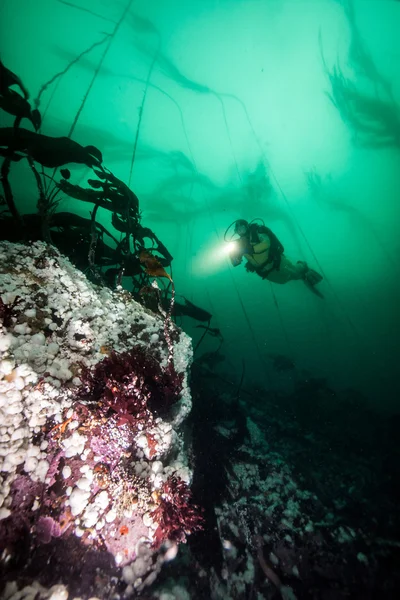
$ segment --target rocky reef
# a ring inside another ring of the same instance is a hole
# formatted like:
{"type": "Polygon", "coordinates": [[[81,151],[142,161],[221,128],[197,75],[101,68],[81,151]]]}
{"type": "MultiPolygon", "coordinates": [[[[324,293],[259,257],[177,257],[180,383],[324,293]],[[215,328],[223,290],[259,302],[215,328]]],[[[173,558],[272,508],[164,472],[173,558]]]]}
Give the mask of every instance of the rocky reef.
{"type": "Polygon", "coordinates": [[[192,503],[190,488],[192,474],[184,441],[183,424],[192,406],[187,376],[192,357],[191,339],[172,323],[142,307],[120,288],[114,291],[93,284],[52,246],[39,242],[29,245],[0,242],[0,527],[1,569],[4,598],[128,597],[135,595],[155,580],[163,562],[174,557],[180,542],[185,542],[188,534],[201,528],[201,511],[192,503]]]}

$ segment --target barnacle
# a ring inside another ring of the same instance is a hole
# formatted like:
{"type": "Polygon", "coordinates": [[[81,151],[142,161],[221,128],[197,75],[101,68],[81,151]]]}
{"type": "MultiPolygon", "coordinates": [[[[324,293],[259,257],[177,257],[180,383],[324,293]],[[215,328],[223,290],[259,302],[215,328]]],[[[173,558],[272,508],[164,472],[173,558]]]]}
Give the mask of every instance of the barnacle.
{"type": "Polygon", "coordinates": [[[111,482],[110,475],[110,470],[108,465],[104,463],[98,463],[93,470],[95,480],[100,489],[104,489],[108,488],[111,482]]]}
{"type": "Polygon", "coordinates": [[[114,499],[114,505],[117,513],[121,516],[126,512],[130,512],[133,508],[140,513],[145,513],[151,501],[151,497],[150,490],[146,481],[135,474],[131,464],[121,462],[114,470],[111,477],[110,486],[110,491],[114,499]]]}

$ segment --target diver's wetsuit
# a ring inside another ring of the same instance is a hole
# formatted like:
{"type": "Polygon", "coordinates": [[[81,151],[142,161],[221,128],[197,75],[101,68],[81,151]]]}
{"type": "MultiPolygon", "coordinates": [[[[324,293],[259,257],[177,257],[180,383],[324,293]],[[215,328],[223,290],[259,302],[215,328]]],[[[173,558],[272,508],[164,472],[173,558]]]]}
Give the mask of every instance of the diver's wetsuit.
{"type": "Polygon", "coordinates": [[[252,224],[246,237],[247,247],[249,251],[242,254],[247,261],[246,268],[249,271],[254,272],[261,277],[275,283],[285,284],[289,281],[303,279],[308,268],[304,263],[293,264],[284,254],[284,248],[275,235],[268,227],[252,224]]]}

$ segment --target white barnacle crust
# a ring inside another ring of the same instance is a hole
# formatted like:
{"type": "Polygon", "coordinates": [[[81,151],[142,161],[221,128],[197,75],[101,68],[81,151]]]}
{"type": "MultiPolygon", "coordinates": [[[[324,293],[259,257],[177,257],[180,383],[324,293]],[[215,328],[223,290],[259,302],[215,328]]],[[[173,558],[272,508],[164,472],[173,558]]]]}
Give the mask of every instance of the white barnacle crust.
{"type": "MultiPolygon", "coordinates": [[[[172,324],[175,330],[173,354],[175,370],[182,375],[182,390],[167,420],[154,416],[150,424],[143,420],[132,433],[129,423],[119,422],[117,414],[85,412],[86,398],[78,397],[83,367],[90,370],[112,352],[124,353],[139,345],[155,357],[162,370],[167,364],[169,351],[165,342],[164,319],[145,309],[120,288],[115,291],[94,285],[53,247],[39,241],[29,245],[0,242],[0,295],[3,303],[10,304],[19,298],[6,325],[0,319],[0,529],[20,508],[15,499],[25,502],[30,511],[32,556],[39,539],[43,536],[45,548],[52,537],[75,536],[87,548],[101,541],[120,569],[120,584],[125,583],[129,589],[140,589],[155,577],[160,563],[152,559],[154,532],[158,525],[152,516],[161,486],[168,476],[175,474],[190,482],[191,474],[179,429],[190,410],[191,402],[187,371],[192,359],[191,339],[172,324]]],[[[68,585],[59,580],[52,586],[44,587],[31,576],[21,571],[21,582],[7,582],[4,596],[14,600],[40,597],[46,600],[66,600],[69,595],[68,585]]],[[[12,563],[12,551],[3,553],[4,567],[12,563]]]]}

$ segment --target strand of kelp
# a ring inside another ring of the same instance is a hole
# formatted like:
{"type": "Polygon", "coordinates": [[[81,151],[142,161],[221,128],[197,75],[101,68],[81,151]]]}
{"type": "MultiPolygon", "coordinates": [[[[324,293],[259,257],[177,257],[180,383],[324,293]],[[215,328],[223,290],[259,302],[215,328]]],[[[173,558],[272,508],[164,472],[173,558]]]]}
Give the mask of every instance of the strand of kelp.
{"type": "MultiPolygon", "coordinates": [[[[66,74],[74,65],[80,61],[82,57],[89,53],[95,48],[99,46],[104,44],[109,38],[112,34],[107,33],[103,39],[99,41],[95,42],[88,48],[83,51],[73,60],[61,71],[52,76],[49,80],[42,85],[34,102],[34,106],[38,109],[40,104],[40,100],[42,95],[49,86],[53,83],[59,78],[66,74]]],[[[43,116],[42,118],[42,124],[43,122],[43,116]]]]}
{"type": "Polygon", "coordinates": [[[131,23],[136,30],[142,33],[145,32],[156,36],[158,40],[156,51],[153,54],[147,75],[141,105],[139,109],[139,115],[132,155],[129,174],[128,185],[129,187],[131,185],[132,173],[135,160],[141,125],[145,103],[146,100],[151,78],[161,47],[161,35],[149,20],[143,18],[135,14],[131,15],[131,23]]]}
{"type": "MultiPolygon", "coordinates": [[[[333,71],[329,71],[324,55],[321,31],[319,31],[319,42],[320,54],[324,70],[331,87],[331,91],[325,93],[338,112],[344,123],[356,132],[357,140],[361,140],[361,146],[376,148],[399,148],[399,139],[398,131],[400,130],[399,109],[391,91],[388,102],[380,99],[375,85],[380,84],[387,91],[385,86],[386,80],[374,79],[373,75],[375,67],[368,62],[368,58],[362,55],[360,59],[363,66],[363,74],[375,87],[376,98],[371,98],[358,91],[355,85],[344,76],[337,60],[337,64],[333,67],[333,71]]],[[[368,223],[368,229],[382,252],[389,261],[394,269],[399,270],[397,257],[393,257],[373,227],[368,223]]]]}
{"type": "Polygon", "coordinates": [[[129,188],[131,184],[133,168],[136,155],[137,148],[139,137],[140,130],[143,114],[144,107],[146,99],[150,81],[151,76],[156,62],[158,50],[154,56],[148,71],[147,79],[145,85],[142,101],[139,110],[139,116],[138,123],[136,129],[135,139],[133,149],[131,161],[128,182],[129,188]]]}
{"type": "Polygon", "coordinates": [[[117,33],[122,24],[126,17],[134,1],[135,0],[129,0],[123,11],[120,18],[116,24],[112,33],[109,35],[108,42],[95,71],[80,105],[74,119],[67,136],[69,138],[71,138],[91,90],[96,80],[105,59],[109,51],[117,33]]]}
{"type": "MultiPolygon", "coordinates": [[[[75,65],[82,60],[83,57],[89,54],[92,50],[108,41],[109,42],[101,58],[80,106],[68,133],[68,137],[71,137],[95,80],[98,74],[113,40],[129,9],[134,0],[130,0],[123,13],[119,22],[115,23],[114,31],[111,33],[106,33],[104,37],[99,41],[95,42],[71,60],[64,69],[54,75],[40,87],[38,94],[34,102],[34,107],[38,110],[42,95],[50,85],[56,82],[51,95],[45,109],[42,114],[41,127],[63,76],[75,65]]],[[[71,7],[83,10],[95,16],[100,16],[90,11],[76,6],[63,0],[58,1],[71,7]]],[[[56,169],[54,169],[51,180],[53,180],[55,175],[56,169]]]]}
{"type": "MultiPolygon", "coordinates": [[[[84,96],[73,121],[69,130],[67,137],[71,138],[87,100],[105,59],[109,51],[117,33],[130,9],[134,0],[129,0],[124,9],[118,21],[115,25],[113,32],[109,34],[106,34],[105,38],[101,41],[92,46],[86,51],[80,54],[76,59],[72,61],[60,75],[63,75],[71,67],[94,47],[107,41],[108,42],[105,49],[95,70],[91,80],[84,96]]],[[[51,82],[55,80],[55,77],[49,83],[44,84],[39,92],[38,101],[41,94],[51,82]]],[[[56,169],[54,169],[52,179],[54,179],[56,169]]],[[[93,220],[93,215],[96,215],[96,209],[95,209],[92,216],[92,222],[93,220]]]]}
{"type": "Polygon", "coordinates": [[[357,73],[369,80],[374,84],[376,93],[379,94],[378,87],[380,85],[388,97],[395,103],[392,87],[388,79],[381,74],[376,65],[371,55],[368,51],[364,44],[356,22],[356,18],[353,0],[348,0],[342,3],[343,10],[347,19],[351,35],[351,40],[349,46],[348,58],[349,62],[357,73]]]}
{"type": "Polygon", "coordinates": [[[69,2],[65,0],[58,0],[56,1],[60,3],[78,10],[92,15],[102,20],[103,20],[107,21],[116,25],[116,22],[102,15],[84,7],[79,6],[73,3],[69,2]]]}
{"type": "MultiPolygon", "coordinates": [[[[225,127],[226,129],[230,147],[234,161],[239,180],[242,181],[232,141],[224,104],[222,98],[222,94],[219,94],[207,87],[196,83],[184,77],[174,65],[163,56],[162,64],[169,74],[173,73],[173,80],[200,93],[209,93],[215,96],[220,101],[225,127]]],[[[252,336],[253,341],[258,351],[259,357],[262,363],[264,362],[262,355],[257,342],[255,334],[252,327],[239,291],[233,278],[232,278],[237,296],[252,336]]],[[[288,348],[290,348],[290,343],[276,296],[274,295],[274,303],[278,312],[279,319],[287,342],[288,348]]],[[[213,223],[217,236],[218,234],[214,223],[213,223]]],[[[247,109],[244,113],[248,116],[247,109]]],[[[231,96],[237,100],[238,100],[235,96],[231,96]]],[[[194,161],[194,165],[197,171],[196,165],[194,161]]],[[[251,126],[252,130],[254,131],[252,124],[251,126]]],[[[209,213],[211,214],[210,208],[209,213]]],[[[205,193],[203,197],[205,198],[205,193]]]]}
{"type": "MultiPolygon", "coordinates": [[[[200,93],[209,93],[215,96],[220,102],[230,147],[234,160],[239,180],[242,181],[235,154],[231,137],[224,104],[221,95],[206,87],[192,82],[183,76],[179,74],[179,76],[174,78],[175,81],[186,84],[189,87],[200,93]]],[[[260,363],[266,367],[264,372],[267,378],[268,385],[271,385],[271,380],[268,374],[268,368],[266,364],[260,348],[252,325],[236,282],[230,269],[230,272],[233,285],[242,311],[251,335],[254,346],[256,348],[260,363]]],[[[200,180],[200,184],[203,194],[203,199],[206,203],[209,214],[212,221],[214,230],[219,239],[218,231],[213,218],[213,214],[207,200],[203,188],[203,184],[200,180]]],[[[177,68],[164,58],[163,62],[164,66],[168,65],[169,72],[173,71],[175,75],[179,73],[177,68]]],[[[288,342],[287,332],[284,327],[282,316],[280,312],[278,303],[275,300],[275,305],[277,309],[284,332],[285,338],[288,342]]],[[[191,152],[194,166],[198,175],[197,165],[191,152]]],[[[188,139],[187,132],[185,126],[185,134],[188,139]]],[[[191,153],[190,143],[188,145],[191,153]]],[[[289,341],[287,346],[290,347],[289,341]]]]}

